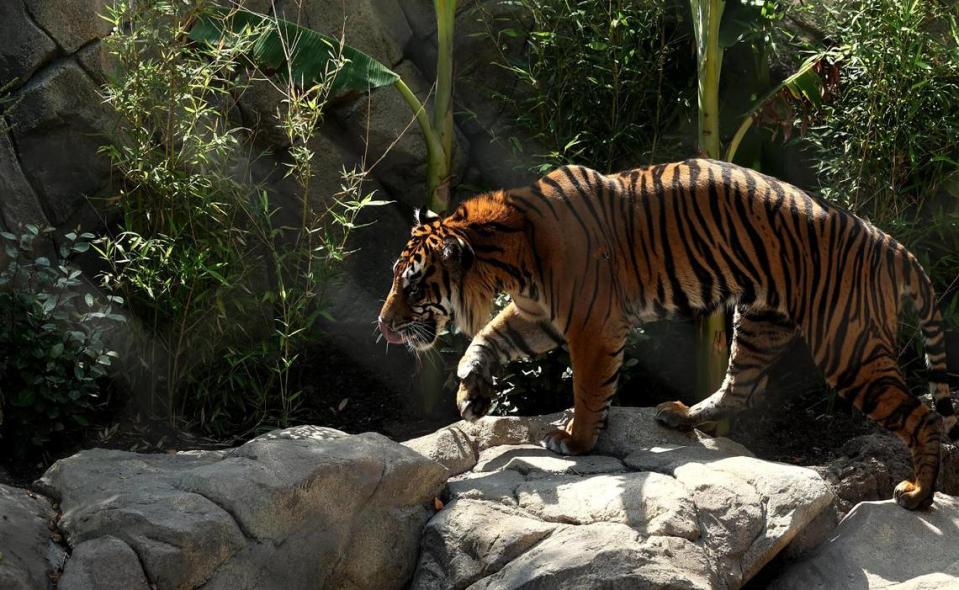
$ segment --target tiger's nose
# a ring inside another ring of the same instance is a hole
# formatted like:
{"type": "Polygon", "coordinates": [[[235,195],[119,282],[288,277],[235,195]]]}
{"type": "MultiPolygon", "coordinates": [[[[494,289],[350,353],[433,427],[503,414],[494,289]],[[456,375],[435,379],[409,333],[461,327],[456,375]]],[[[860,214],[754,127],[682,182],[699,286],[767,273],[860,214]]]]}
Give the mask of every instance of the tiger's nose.
{"type": "Polygon", "coordinates": [[[402,337],[395,333],[389,324],[384,320],[382,316],[378,316],[378,328],[383,335],[387,342],[395,344],[402,343],[402,337]]]}

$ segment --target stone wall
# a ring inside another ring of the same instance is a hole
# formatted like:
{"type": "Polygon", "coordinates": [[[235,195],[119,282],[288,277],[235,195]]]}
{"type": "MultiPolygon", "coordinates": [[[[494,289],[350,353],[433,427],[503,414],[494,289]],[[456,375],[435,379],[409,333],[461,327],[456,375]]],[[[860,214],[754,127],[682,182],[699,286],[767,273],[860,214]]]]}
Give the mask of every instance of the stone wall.
{"type": "MultiPolygon", "coordinates": [[[[0,227],[15,231],[22,224],[50,225],[59,229],[96,228],[101,218],[89,200],[109,193],[111,186],[110,162],[96,151],[109,140],[115,119],[98,92],[111,63],[100,41],[110,33],[110,25],[100,17],[111,0],[6,0],[0,6],[0,86],[12,80],[7,90],[18,103],[7,111],[0,141],[0,227]]],[[[364,165],[370,169],[370,189],[393,204],[366,212],[362,220],[374,224],[355,233],[351,247],[360,251],[350,260],[344,285],[336,290],[332,313],[339,320],[327,327],[335,344],[396,390],[409,390],[415,364],[404,351],[393,346],[388,355],[375,343],[370,327],[390,284],[392,263],[406,239],[413,209],[425,201],[425,144],[406,104],[393,88],[383,88],[351,100],[337,102],[314,141],[317,198],[327,197],[338,190],[341,166],[364,165]]],[[[337,35],[395,69],[422,99],[430,93],[436,51],[433,9],[430,0],[247,0],[247,7],[264,12],[272,10],[324,33],[337,35]]],[[[456,106],[458,114],[453,185],[494,186],[522,184],[530,177],[509,152],[494,141],[502,113],[484,98],[489,84],[507,85],[510,81],[490,64],[497,49],[480,33],[477,17],[497,4],[488,0],[463,0],[457,17],[456,106]]],[[[245,94],[240,105],[244,124],[258,129],[258,140],[277,155],[251,163],[251,177],[267,180],[278,204],[292,198],[293,186],[282,180],[284,141],[271,124],[278,98],[259,85],[245,94]]]]}

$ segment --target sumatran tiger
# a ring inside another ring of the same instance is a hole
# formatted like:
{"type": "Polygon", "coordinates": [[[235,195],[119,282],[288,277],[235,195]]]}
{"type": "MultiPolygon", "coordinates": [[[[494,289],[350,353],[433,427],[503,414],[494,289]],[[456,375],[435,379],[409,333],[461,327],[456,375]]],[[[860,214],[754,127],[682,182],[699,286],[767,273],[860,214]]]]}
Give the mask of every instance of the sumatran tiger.
{"type": "Polygon", "coordinates": [[[656,419],[671,427],[688,428],[731,415],[766,388],[770,367],[798,337],[805,341],[829,384],[866,415],[898,435],[911,450],[915,476],[895,487],[895,501],[911,510],[931,505],[939,467],[942,430],[955,440],[959,433],[947,383],[943,327],[930,281],[914,256],[892,238],[858,217],[811,196],[793,186],[751,170],[718,161],[695,159],[606,175],[581,166],[563,166],[525,188],[488,193],[469,199],[444,218],[418,212],[411,238],[394,267],[393,285],[379,316],[379,328],[388,341],[428,350],[449,321],[474,338],[458,366],[457,405],[463,418],[473,421],[489,411],[494,372],[508,362],[566,345],[570,354],[574,386],[574,416],[565,429],[548,434],[544,446],[563,455],[590,452],[605,422],[621,366],[628,329],[638,322],[709,313],[723,306],[736,306],[728,369],[720,389],[691,408],[678,401],[659,404],[656,419]],[[906,301],[916,309],[924,341],[935,412],[909,392],[897,362],[897,318],[906,301]],[[507,292],[513,301],[487,324],[495,294],[507,292]]]}

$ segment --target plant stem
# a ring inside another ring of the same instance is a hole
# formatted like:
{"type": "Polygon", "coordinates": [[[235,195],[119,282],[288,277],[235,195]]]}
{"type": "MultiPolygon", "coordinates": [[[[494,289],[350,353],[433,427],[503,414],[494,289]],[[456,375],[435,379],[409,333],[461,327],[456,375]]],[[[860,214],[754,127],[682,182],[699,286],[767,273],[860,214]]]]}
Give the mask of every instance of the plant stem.
{"type": "Polygon", "coordinates": [[[448,175],[448,159],[439,137],[428,117],[425,108],[402,79],[397,79],[394,86],[414,113],[424,137],[426,143],[428,156],[428,184],[429,196],[428,207],[435,211],[443,211],[447,203],[434,203],[434,196],[441,182],[445,180],[448,175]],[[442,205],[442,209],[436,209],[438,205],[442,205]]]}
{"type": "Polygon", "coordinates": [[[449,202],[449,175],[454,133],[452,101],[453,81],[453,60],[454,42],[453,38],[457,0],[434,0],[437,25],[437,40],[438,46],[436,92],[433,116],[433,127],[437,132],[442,151],[442,163],[438,162],[435,168],[431,166],[428,172],[429,208],[437,212],[445,211],[449,202]]]}
{"type": "MultiPolygon", "coordinates": [[[[721,153],[720,142],[718,95],[723,52],[719,44],[719,31],[725,0],[690,0],[696,37],[699,68],[698,99],[698,111],[699,147],[707,157],[718,159],[721,153]]],[[[697,370],[697,393],[700,398],[708,396],[720,386],[727,366],[727,354],[725,328],[725,314],[720,311],[700,321],[697,370]]]]}

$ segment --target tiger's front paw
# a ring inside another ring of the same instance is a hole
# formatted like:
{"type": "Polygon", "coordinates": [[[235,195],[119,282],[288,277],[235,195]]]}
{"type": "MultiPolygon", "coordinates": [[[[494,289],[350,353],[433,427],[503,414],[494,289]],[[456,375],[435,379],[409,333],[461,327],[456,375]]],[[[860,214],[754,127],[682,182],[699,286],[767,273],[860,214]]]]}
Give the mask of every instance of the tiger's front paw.
{"type": "Polygon", "coordinates": [[[549,450],[558,454],[565,455],[580,455],[588,452],[592,450],[593,442],[578,441],[575,437],[565,430],[556,430],[546,435],[542,444],[549,450]]]}
{"type": "Polygon", "coordinates": [[[904,480],[897,485],[894,491],[894,500],[901,506],[909,510],[920,510],[925,509],[931,506],[933,502],[933,495],[932,490],[927,490],[909,480],[904,480]]]}
{"type": "Polygon", "coordinates": [[[656,406],[655,419],[662,424],[675,429],[686,430],[692,429],[695,425],[689,415],[689,407],[679,401],[664,402],[656,406]]]}
{"type": "Polygon", "coordinates": [[[471,374],[461,381],[457,393],[457,406],[462,418],[468,421],[472,422],[486,415],[490,410],[493,394],[492,385],[479,375],[471,374]]]}

